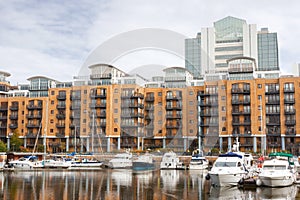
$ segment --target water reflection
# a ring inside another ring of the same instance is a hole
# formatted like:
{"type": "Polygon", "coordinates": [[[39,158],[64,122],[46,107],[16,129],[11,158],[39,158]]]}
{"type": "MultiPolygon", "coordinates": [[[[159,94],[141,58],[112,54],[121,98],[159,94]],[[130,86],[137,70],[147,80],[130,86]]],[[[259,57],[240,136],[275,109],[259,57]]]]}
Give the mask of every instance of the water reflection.
{"type": "Polygon", "coordinates": [[[205,180],[206,171],[190,170],[192,171],[164,170],[146,171],[118,170],[105,169],[96,171],[55,171],[50,170],[46,171],[10,172],[4,172],[0,173],[0,199],[16,199],[20,200],[37,199],[53,200],[58,199],[76,199],[80,200],[87,199],[104,199],[108,200],[123,199],[197,199],[258,199],[294,199],[298,196],[298,190],[297,185],[283,188],[259,188],[250,190],[242,189],[235,187],[230,188],[218,187],[210,187],[209,182],[205,180]]]}

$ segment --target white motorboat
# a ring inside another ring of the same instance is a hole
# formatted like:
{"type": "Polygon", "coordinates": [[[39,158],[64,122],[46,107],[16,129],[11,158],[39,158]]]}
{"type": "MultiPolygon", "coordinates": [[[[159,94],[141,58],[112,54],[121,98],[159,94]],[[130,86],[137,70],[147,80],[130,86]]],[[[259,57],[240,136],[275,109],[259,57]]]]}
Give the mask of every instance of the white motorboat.
{"type": "Polygon", "coordinates": [[[239,184],[243,179],[247,178],[249,174],[249,170],[250,166],[248,166],[248,164],[252,164],[252,157],[250,154],[246,154],[242,152],[227,152],[229,153],[219,155],[212,168],[206,177],[206,179],[211,179],[211,184],[214,186],[235,186],[239,184]]]}
{"type": "Polygon", "coordinates": [[[155,164],[153,160],[153,155],[152,155],[148,153],[147,153],[143,155],[139,155],[137,158],[133,159],[133,170],[151,170],[155,169],[155,164]]]}
{"type": "Polygon", "coordinates": [[[50,158],[42,161],[44,168],[55,168],[66,169],[70,167],[71,167],[71,162],[66,160],[63,158],[50,158]]]}
{"type": "Polygon", "coordinates": [[[200,170],[207,169],[209,164],[209,162],[206,158],[199,154],[195,154],[194,156],[193,154],[189,165],[189,169],[192,170],[200,170]]]}
{"type": "Polygon", "coordinates": [[[178,156],[177,156],[175,152],[171,151],[166,153],[165,153],[162,158],[161,164],[160,165],[160,169],[185,169],[185,168],[184,164],[180,161],[178,156]]]}
{"type": "Polygon", "coordinates": [[[123,153],[115,155],[115,157],[109,161],[108,166],[108,167],[113,169],[120,168],[132,168],[132,154],[127,152],[125,153],[123,153]]]}
{"type": "Polygon", "coordinates": [[[104,162],[98,161],[98,160],[85,157],[75,157],[71,160],[70,165],[71,163],[71,168],[69,169],[100,169],[102,167],[103,163],[104,162]]]}
{"type": "Polygon", "coordinates": [[[37,157],[35,156],[24,156],[26,157],[22,157],[17,160],[10,161],[9,164],[8,162],[10,168],[13,168],[17,170],[29,170],[43,168],[43,166],[42,161],[38,161],[37,157]]]}
{"type": "Polygon", "coordinates": [[[296,171],[294,165],[294,163],[289,160],[293,158],[292,154],[282,153],[273,153],[268,156],[273,159],[269,160],[265,160],[263,164],[262,169],[256,181],[257,186],[264,185],[262,186],[276,187],[280,187],[289,186],[295,183],[296,181],[296,171]]]}

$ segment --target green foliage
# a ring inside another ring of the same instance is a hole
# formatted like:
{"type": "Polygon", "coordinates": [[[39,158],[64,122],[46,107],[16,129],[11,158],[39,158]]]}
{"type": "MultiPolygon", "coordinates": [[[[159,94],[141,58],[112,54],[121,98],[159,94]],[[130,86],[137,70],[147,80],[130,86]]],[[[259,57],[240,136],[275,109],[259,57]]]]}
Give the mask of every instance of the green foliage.
{"type": "Polygon", "coordinates": [[[10,139],[10,149],[14,151],[20,151],[20,147],[21,147],[23,143],[22,139],[19,138],[19,134],[17,128],[13,133],[13,134],[10,139]]]}
{"type": "Polygon", "coordinates": [[[0,152],[6,152],[7,150],[6,144],[2,141],[0,139],[0,152]]]}

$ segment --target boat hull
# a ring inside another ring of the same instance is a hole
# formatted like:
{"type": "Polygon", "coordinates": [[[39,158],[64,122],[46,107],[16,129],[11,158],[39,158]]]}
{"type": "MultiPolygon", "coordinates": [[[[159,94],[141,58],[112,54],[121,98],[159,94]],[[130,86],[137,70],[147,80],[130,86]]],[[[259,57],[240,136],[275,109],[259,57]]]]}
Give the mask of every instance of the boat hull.
{"type": "Polygon", "coordinates": [[[228,173],[224,174],[220,173],[209,173],[210,178],[211,180],[211,184],[214,186],[237,186],[242,179],[244,178],[245,174],[243,173],[228,173]]]}
{"type": "Polygon", "coordinates": [[[133,162],[132,169],[135,170],[153,170],[155,167],[154,163],[140,162],[133,162]]]}
{"type": "Polygon", "coordinates": [[[295,177],[294,179],[293,175],[283,175],[281,176],[259,176],[259,178],[261,182],[262,185],[270,187],[282,187],[289,186],[295,183],[295,177]]]}

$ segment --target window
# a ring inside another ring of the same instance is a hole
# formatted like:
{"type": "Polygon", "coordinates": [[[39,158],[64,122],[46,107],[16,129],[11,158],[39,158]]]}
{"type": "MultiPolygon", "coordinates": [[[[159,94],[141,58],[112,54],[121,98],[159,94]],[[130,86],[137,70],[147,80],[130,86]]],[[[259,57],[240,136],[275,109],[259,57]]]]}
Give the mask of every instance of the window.
{"type": "Polygon", "coordinates": [[[118,113],[118,109],[114,109],[114,113],[117,114],[118,113]]]}
{"type": "Polygon", "coordinates": [[[192,124],[195,122],[193,120],[189,120],[189,123],[192,124]]]}
{"type": "Polygon", "coordinates": [[[162,111],[159,111],[158,114],[160,117],[162,115],[162,111]]]}
{"type": "Polygon", "coordinates": [[[223,96],[222,95],[221,100],[226,100],[226,98],[227,97],[223,96]]]}
{"type": "Polygon", "coordinates": [[[222,131],[226,131],[226,127],[222,127],[222,131]]]}
{"type": "Polygon", "coordinates": [[[87,94],[87,90],[84,90],[84,94],[87,94]]]}
{"type": "Polygon", "coordinates": [[[114,123],[118,123],[118,118],[114,118],[114,123]]]}
{"type": "Polygon", "coordinates": [[[162,96],[162,92],[158,92],[158,96],[162,96]]]}
{"type": "Polygon", "coordinates": [[[118,89],[114,89],[114,93],[118,93],[118,89]]]}
{"type": "Polygon", "coordinates": [[[162,120],[160,120],[159,119],[158,124],[162,124],[162,120]]]}
{"type": "Polygon", "coordinates": [[[83,119],[83,123],[86,123],[86,119],[83,119]]]}
{"type": "Polygon", "coordinates": [[[258,88],[261,89],[262,87],[262,85],[260,84],[258,84],[258,88]]]}
{"type": "Polygon", "coordinates": [[[194,113],[193,109],[192,111],[191,109],[189,112],[190,115],[193,115],[194,113]]]}
{"type": "Polygon", "coordinates": [[[194,105],[194,102],[193,101],[189,101],[189,105],[194,105]]]}
{"type": "Polygon", "coordinates": [[[258,95],[258,100],[262,100],[262,96],[260,95],[258,95]]]}
{"type": "Polygon", "coordinates": [[[226,107],[224,106],[222,106],[222,111],[226,111],[226,107]]]}
{"type": "Polygon", "coordinates": [[[50,129],[50,133],[53,133],[53,129],[50,129]]]}
{"type": "Polygon", "coordinates": [[[118,103],[118,99],[114,99],[114,103],[118,103]]]}
{"type": "Polygon", "coordinates": [[[56,93],[53,91],[51,91],[51,95],[54,95],[56,93]]]}
{"type": "Polygon", "coordinates": [[[51,100],[51,105],[54,105],[54,100],[51,100]]]}
{"type": "Polygon", "coordinates": [[[222,121],[226,121],[226,117],[222,117],[222,121]]]}
{"type": "Polygon", "coordinates": [[[118,128],[114,128],[114,132],[118,132],[118,128]]]}
{"type": "Polygon", "coordinates": [[[260,117],[262,116],[258,116],[258,121],[261,121],[262,118],[260,117]]]}
{"type": "Polygon", "coordinates": [[[190,129],[189,132],[190,134],[193,133],[193,129],[190,129]]]}
{"type": "Polygon", "coordinates": [[[190,90],[189,95],[193,95],[194,94],[192,90],[191,92],[190,90]]]}
{"type": "Polygon", "coordinates": [[[51,110],[50,113],[53,114],[54,114],[54,110],[51,110]]]}

